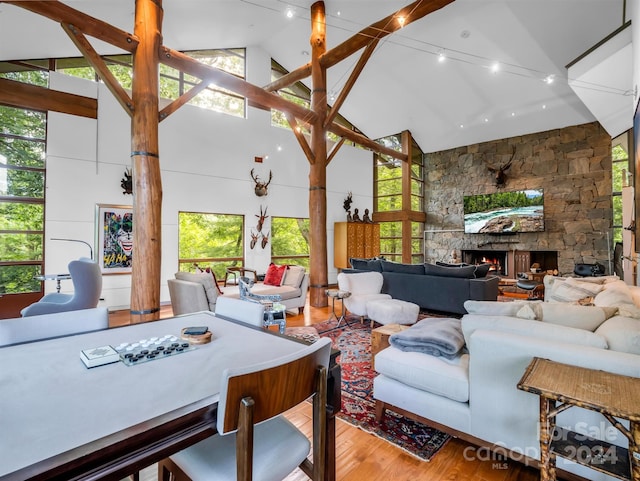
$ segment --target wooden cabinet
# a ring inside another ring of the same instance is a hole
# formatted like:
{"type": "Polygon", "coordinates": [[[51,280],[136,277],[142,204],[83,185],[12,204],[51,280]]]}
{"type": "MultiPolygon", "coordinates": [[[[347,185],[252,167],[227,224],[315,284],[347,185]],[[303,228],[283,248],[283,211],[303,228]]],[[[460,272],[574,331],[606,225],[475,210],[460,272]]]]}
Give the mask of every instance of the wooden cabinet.
{"type": "Polygon", "coordinates": [[[347,222],[336,222],[334,225],[334,267],[341,269],[350,267],[349,258],[353,257],[360,258],[369,258],[379,256],[380,252],[380,228],[379,224],[373,223],[347,222]]]}

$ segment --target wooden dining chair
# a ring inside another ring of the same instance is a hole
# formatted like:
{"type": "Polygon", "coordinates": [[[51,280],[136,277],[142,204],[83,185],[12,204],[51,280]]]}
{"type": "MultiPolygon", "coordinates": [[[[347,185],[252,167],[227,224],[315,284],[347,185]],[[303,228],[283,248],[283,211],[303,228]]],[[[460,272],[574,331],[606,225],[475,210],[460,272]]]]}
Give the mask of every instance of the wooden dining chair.
{"type": "Polygon", "coordinates": [[[241,368],[231,368],[224,371],[217,415],[217,434],[171,456],[158,463],[158,479],[164,481],[232,480],[247,481],[253,480],[268,481],[280,481],[298,467],[314,481],[324,480],[327,440],[326,436],[327,370],[331,346],[328,338],[321,339],[293,354],[270,361],[241,368]],[[313,433],[312,442],[289,421],[283,416],[284,412],[306,400],[313,395],[313,433]],[[311,445],[313,449],[311,462],[308,457],[311,445]]]}

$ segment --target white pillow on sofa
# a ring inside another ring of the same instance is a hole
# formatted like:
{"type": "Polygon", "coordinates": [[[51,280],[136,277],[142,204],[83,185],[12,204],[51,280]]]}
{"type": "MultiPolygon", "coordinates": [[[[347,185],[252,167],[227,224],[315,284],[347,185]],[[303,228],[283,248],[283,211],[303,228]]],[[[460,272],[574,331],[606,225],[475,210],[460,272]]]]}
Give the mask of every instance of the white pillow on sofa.
{"type": "Polygon", "coordinates": [[[605,288],[604,284],[589,282],[585,282],[581,279],[571,278],[566,278],[565,281],[555,282],[550,286],[550,290],[545,292],[545,301],[550,302],[575,303],[583,299],[591,298],[595,296],[605,288]]]}
{"type": "Polygon", "coordinates": [[[542,303],[531,303],[522,307],[516,316],[522,319],[536,320],[548,323],[586,330],[593,332],[605,321],[616,314],[618,310],[617,307],[607,307],[585,306],[563,303],[542,303]]]}
{"type": "Polygon", "coordinates": [[[640,321],[626,317],[616,316],[604,322],[595,332],[606,339],[610,350],[640,355],[640,321]]]}
{"type": "Polygon", "coordinates": [[[530,301],[499,302],[497,301],[488,301],[466,300],[463,305],[466,310],[469,314],[474,314],[496,316],[508,316],[515,317],[517,312],[521,309],[522,306],[530,302],[530,301]]]}
{"type": "Polygon", "coordinates": [[[285,272],[284,278],[281,285],[284,285],[296,288],[299,288],[306,272],[304,267],[296,265],[289,265],[285,272]]]}
{"type": "Polygon", "coordinates": [[[613,306],[618,307],[619,315],[636,319],[640,319],[640,309],[635,305],[634,300],[628,285],[624,281],[621,280],[606,284],[606,288],[594,298],[594,305],[599,306],[613,306]]]}

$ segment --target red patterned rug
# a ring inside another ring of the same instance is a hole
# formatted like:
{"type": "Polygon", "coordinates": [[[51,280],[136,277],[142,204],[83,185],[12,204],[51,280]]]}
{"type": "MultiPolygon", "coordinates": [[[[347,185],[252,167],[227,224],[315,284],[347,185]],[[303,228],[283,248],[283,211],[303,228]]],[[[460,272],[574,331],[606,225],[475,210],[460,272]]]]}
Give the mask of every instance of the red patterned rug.
{"type": "Polygon", "coordinates": [[[387,410],[381,424],[375,420],[375,403],[372,396],[373,388],[373,380],[376,374],[371,368],[371,330],[369,322],[362,324],[354,316],[337,326],[337,321],[333,320],[314,325],[320,335],[331,339],[334,347],[342,352],[339,358],[342,374],[342,409],[338,417],[399,447],[415,457],[425,461],[430,460],[449,438],[447,434],[413,421],[387,410]]]}

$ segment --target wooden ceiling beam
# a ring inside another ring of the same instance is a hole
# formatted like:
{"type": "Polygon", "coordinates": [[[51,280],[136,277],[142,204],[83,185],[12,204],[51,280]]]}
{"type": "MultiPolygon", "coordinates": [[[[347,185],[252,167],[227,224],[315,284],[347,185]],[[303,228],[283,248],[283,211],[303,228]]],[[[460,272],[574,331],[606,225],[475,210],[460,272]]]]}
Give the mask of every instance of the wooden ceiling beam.
{"type": "Polygon", "coordinates": [[[374,39],[381,39],[391,34],[413,22],[453,2],[455,0],[417,0],[417,1],[405,7],[377,22],[367,27],[337,46],[329,50],[322,56],[320,60],[323,67],[328,68],[333,66],[369,44],[374,39]],[[398,20],[402,18],[402,23],[398,20]]]}
{"type": "Polygon", "coordinates": [[[310,164],[313,164],[315,161],[315,155],[311,149],[295,118],[291,114],[285,113],[285,117],[286,117],[293,132],[310,164]]]}
{"type": "Polygon", "coordinates": [[[97,118],[97,100],[92,98],[82,96],[53,90],[47,88],[2,78],[0,78],[0,104],[6,105],[19,108],[25,108],[40,111],[52,111],[95,119],[97,118]]]}
{"type": "Polygon", "coordinates": [[[307,63],[299,68],[284,75],[278,79],[263,87],[264,90],[271,92],[283,89],[290,86],[299,81],[310,76],[311,74],[311,63],[307,63]]]}
{"type": "Polygon", "coordinates": [[[165,107],[159,112],[159,121],[163,120],[176,111],[182,106],[186,104],[208,86],[208,82],[202,81],[194,86],[178,98],[173,101],[165,107]]]}
{"type": "Polygon", "coordinates": [[[345,142],[347,140],[343,137],[341,137],[338,142],[334,145],[327,157],[326,165],[328,165],[335,156],[345,142]]]}
{"type": "Polygon", "coordinates": [[[134,108],[133,102],[128,94],[108,68],[105,62],[94,49],[85,36],[73,25],[64,23],[60,25],[88,62],[91,65],[110,91],[128,114],[131,115],[134,108]]]}
{"type": "Polygon", "coordinates": [[[393,157],[402,161],[408,161],[408,157],[407,155],[381,145],[365,136],[349,129],[334,122],[328,128],[329,131],[341,137],[343,137],[371,150],[375,152],[393,157]]]}
{"type": "Polygon", "coordinates": [[[136,49],[138,44],[138,40],[136,36],[70,7],[56,0],[30,0],[14,1],[0,0],[0,3],[7,3],[33,12],[63,24],[75,25],[83,33],[111,44],[124,50],[133,53],[136,49]]]}
{"type": "Polygon", "coordinates": [[[214,83],[220,87],[227,89],[261,106],[278,110],[291,114],[301,121],[307,123],[317,122],[317,115],[310,110],[288,101],[274,93],[268,92],[263,89],[216,68],[204,64],[178,51],[162,46],[160,50],[160,62],[206,81],[214,83]]]}
{"type": "Polygon", "coordinates": [[[380,41],[376,39],[367,46],[362,54],[335,102],[331,108],[325,122],[325,126],[331,124],[339,112],[339,110],[350,92],[359,76],[373,53],[379,42],[380,41]]]}

